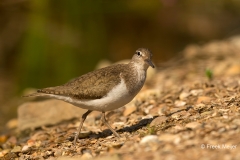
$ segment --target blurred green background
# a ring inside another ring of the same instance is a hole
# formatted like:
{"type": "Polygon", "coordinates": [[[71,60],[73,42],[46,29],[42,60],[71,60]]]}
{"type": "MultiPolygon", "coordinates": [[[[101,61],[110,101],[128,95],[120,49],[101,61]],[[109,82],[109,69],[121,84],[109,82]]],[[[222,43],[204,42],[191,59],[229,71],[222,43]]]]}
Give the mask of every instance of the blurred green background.
{"type": "Polygon", "coordinates": [[[0,105],[0,126],[6,123],[8,119],[16,117],[16,108],[23,101],[19,97],[25,88],[40,88],[62,84],[73,78],[90,71],[93,70],[98,62],[103,59],[107,59],[114,62],[123,59],[130,58],[137,48],[142,47],[146,47],[152,50],[154,56],[152,60],[156,63],[165,61],[181,53],[185,46],[191,43],[205,43],[214,39],[223,39],[240,33],[240,1],[236,0],[136,0],[130,0],[126,1],[120,0],[72,0],[68,1],[64,0],[0,0],[0,105]]]}

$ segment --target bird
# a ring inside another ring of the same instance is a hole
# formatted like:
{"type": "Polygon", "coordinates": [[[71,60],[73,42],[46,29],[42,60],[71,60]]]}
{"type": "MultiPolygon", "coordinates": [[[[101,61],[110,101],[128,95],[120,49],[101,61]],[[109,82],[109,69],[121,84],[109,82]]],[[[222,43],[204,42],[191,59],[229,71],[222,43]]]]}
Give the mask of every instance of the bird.
{"type": "Polygon", "coordinates": [[[146,79],[148,67],[156,68],[151,60],[152,56],[151,50],[144,48],[137,49],[129,63],[125,64],[114,64],[107,67],[92,71],[70,81],[62,85],[40,89],[39,89],[34,93],[24,96],[25,97],[31,97],[38,96],[43,97],[52,98],[64,101],[73,105],[87,110],[82,116],[80,122],[77,132],[74,138],[74,145],[76,145],[77,140],[81,131],[83,124],[88,115],[93,111],[97,111],[102,112],[102,121],[112,132],[116,137],[120,138],[120,136],[110,125],[107,121],[105,116],[105,112],[113,110],[121,107],[127,104],[134,98],[144,85],[146,79]]]}

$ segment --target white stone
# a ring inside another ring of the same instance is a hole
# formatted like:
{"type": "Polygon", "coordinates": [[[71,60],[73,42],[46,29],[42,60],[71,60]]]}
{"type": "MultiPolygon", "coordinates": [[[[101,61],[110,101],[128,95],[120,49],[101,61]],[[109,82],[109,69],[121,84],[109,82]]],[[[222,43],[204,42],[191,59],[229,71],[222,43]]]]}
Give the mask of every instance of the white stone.
{"type": "Polygon", "coordinates": [[[159,142],[158,137],[159,136],[153,135],[148,135],[144,137],[143,137],[140,142],[140,144],[153,143],[158,143],[159,142]]]}

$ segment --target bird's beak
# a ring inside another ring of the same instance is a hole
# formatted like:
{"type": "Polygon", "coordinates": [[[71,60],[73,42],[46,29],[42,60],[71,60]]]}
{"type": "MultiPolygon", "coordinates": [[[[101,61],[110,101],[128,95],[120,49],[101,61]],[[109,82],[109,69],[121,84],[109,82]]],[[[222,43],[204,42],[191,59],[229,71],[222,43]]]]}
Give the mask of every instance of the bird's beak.
{"type": "Polygon", "coordinates": [[[155,68],[155,67],[152,61],[150,59],[146,61],[148,62],[147,63],[153,68],[155,68]]]}

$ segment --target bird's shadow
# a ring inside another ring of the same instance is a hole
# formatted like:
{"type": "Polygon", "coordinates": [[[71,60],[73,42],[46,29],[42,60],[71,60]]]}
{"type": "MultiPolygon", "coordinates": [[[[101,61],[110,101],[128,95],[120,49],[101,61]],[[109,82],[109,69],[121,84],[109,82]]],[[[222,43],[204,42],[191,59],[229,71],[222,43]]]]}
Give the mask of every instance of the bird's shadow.
{"type": "MultiPolygon", "coordinates": [[[[125,127],[118,130],[116,131],[120,133],[126,132],[130,132],[129,133],[136,131],[145,126],[146,126],[151,123],[154,119],[158,117],[159,116],[154,116],[153,118],[143,119],[138,122],[138,123],[131,126],[125,127]]],[[[105,138],[111,135],[112,135],[112,133],[110,129],[106,129],[104,130],[100,133],[96,134],[97,133],[92,133],[91,136],[98,138],[96,139],[101,138],[105,138]]]]}
{"type": "MultiPolygon", "coordinates": [[[[146,126],[152,122],[155,118],[160,117],[158,116],[154,116],[153,118],[143,119],[138,122],[138,123],[128,127],[125,127],[121,129],[117,130],[117,132],[128,132],[130,133],[136,131],[145,126],[146,126]]],[[[110,129],[106,129],[104,130],[100,133],[96,134],[98,133],[93,133],[89,136],[94,137],[97,139],[101,138],[105,138],[111,135],[112,135],[112,131],[110,129]]],[[[186,110],[184,111],[188,111],[191,107],[192,109],[192,106],[190,106],[185,109],[181,109],[172,113],[170,113],[167,115],[165,116],[168,117],[172,115],[172,114],[180,112],[186,110]]],[[[73,136],[72,139],[73,141],[73,136]]]]}
{"type": "MultiPolygon", "coordinates": [[[[136,131],[145,126],[146,126],[152,122],[155,118],[159,117],[160,116],[155,116],[152,118],[144,119],[140,120],[137,124],[117,130],[117,132],[128,132],[130,133],[136,131]]],[[[95,133],[91,134],[91,135],[97,138],[105,138],[111,135],[112,133],[110,129],[106,129],[101,132],[102,133],[96,134],[95,133]]],[[[189,106],[185,109],[181,109],[177,111],[167,114],[166,117],[169,117],[174,114],[182,111],[187,111],[191,108],[193,107],[191,106],[189,106]]]]}

